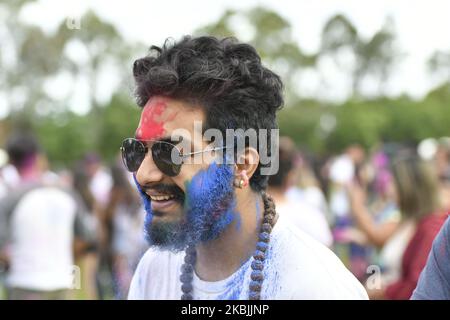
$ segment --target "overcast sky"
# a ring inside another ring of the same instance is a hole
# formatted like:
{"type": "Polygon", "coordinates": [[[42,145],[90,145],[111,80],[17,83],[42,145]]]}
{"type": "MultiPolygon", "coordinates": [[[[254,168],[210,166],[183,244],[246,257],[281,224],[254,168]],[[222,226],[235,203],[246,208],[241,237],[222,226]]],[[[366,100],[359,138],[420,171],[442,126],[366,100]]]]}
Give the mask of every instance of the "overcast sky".
{"type": "Polygon", "coordinates": [[[405,92],[414,97],[420,97],[436,84],[427,74],[425,62],[435,50],[450,51],[450,0],[379,0],[375,1],[363,0],[245,0],[238,1],[212,0],[192,0],[182,1],[164,0],[160,1],[146,0],[111,1],[103,0],[80,0],[74,1],[42,0],[28,6],[22,15],[22,19],[42,26],[45,30],[53,31],[63,19],[80,17],[90,7],[103,18],[114,23],[127,39],[140,41],[146,44],[161,44],[163,40],[169,36],[176,38],[189,33],[201,26],[215,21],[227,8],[246,9],[258,5],[262,5],[272,9],[287,19],[292,24],[294,37],[299,43],[302,49],[308,52],[315,52],[319,45],[321,28],[326,20],[338,13],[343,13],[355,24],[362,35],[369,37],[383,25],[387,16],[392,17],[395,23],[399,46],[405,54],[388,87],[388,93],[395,95],[405,92]]]}

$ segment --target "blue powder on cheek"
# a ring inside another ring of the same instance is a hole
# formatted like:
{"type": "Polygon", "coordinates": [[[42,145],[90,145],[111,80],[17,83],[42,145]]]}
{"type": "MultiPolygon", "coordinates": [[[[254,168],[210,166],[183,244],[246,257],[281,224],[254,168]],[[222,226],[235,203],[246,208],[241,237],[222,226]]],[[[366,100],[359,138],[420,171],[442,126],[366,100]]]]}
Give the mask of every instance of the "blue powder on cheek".
{"type": "Polygon", "coordinates": [[[213,162],[208,168],[200,171],[193,177],[191,181],[186,183],[186,200],[185,204],[186,210],[186,226],[190,227],[189,233],[190,243],[197,243],[201,241],[205,242],[217,238],[220,234],[236,217],[235,207],[236,203],[233,185],[233,170],[231,166],[227,165],[219,165],[213,162]]]}

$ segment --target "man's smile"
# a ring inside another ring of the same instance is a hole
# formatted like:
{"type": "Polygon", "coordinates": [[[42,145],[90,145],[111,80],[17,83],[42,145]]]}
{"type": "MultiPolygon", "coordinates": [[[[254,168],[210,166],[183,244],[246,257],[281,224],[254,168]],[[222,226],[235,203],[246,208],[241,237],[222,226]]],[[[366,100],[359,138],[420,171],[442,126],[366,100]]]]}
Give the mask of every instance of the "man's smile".
{"type": "MultiPolygon", "coordinates": [[[[151,201],[151,208],[154,214],[158,215],[158,213],[162,213],[167,212],[168,209],[176,205],[181,205],[183,202],[183,195],[181,194],[181,190],[175,190],[171,191],[170,190],[146,189],[145,193],[151,201]]],[[[164,188],[167,189],[169,188],[164,188]]]]}
{"type": "Polygon", "coordinates": [[[176,197],[172,194],[152,194],[148,192],[145,193],[150,197],[151,201],[166,201],[174,198],[176,197]]]}

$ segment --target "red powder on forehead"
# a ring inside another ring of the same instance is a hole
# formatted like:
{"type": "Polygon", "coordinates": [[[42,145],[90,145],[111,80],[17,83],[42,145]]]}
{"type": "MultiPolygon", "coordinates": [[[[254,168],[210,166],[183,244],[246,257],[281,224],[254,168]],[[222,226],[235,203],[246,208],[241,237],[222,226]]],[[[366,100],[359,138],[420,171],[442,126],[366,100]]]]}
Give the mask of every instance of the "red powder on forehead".
{"type": "Polygon", "coordinates": [[[140,140],[152,140],[160,138],[164,135],[164,122],[161,118],[161,116],[166,109],[167,105],[164,100],[153,100],[153,99],[147,103],[142,112],[138,129],[136,131],[136,138],[140,140]]]}

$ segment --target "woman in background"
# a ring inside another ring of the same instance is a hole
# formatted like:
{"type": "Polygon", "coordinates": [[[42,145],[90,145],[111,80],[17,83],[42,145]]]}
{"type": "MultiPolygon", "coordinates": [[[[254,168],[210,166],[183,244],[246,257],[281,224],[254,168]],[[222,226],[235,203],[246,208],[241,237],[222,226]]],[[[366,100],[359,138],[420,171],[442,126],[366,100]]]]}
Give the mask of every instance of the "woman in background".
{"type": "MultiPolygon", "coordinates": [[[[368,288],[369,296],[374,299],[409,299],[418,282],[419,276],[426,263],[433,241],[448,216],[440,210],[437,176],[429,164],[414,155],[407,155],[399,158],[394,162],[392,170],[399,207],[402,215],[402,219],[399,228],[405,227],[411,230],[411,237],[402,256],[399,277],[396,281],[388,285],[383,285],[379,288],[368,288]]],[[[353,207],[361,208],[364,204],[363,197],[352,196],[353,207]]],[[[365,215],[364,219],[366,224],[374,226],[376,222],[365,215]]],[[[362,215],[363,210],[355,210],[362,215]]],[[[360,225],[363,218],[359,217],[360,225]]]]}

